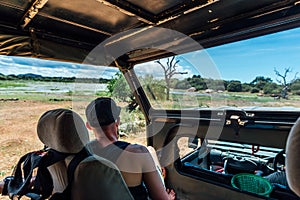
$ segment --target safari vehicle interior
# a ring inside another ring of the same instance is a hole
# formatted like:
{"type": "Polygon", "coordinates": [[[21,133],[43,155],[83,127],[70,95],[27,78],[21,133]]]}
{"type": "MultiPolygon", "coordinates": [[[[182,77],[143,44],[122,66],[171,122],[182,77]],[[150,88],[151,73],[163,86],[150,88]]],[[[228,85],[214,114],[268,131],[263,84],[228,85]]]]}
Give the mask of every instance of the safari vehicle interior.
{"type": "MultiPolygon", "coordinates": [[[[175,190],[177,199],[300,199],[296,194],[287,187],[274,184],[271,192],[267,196],[238,189],[232,186],[231,181],[235,174],[245,173],[269,175],[275,172],[284,172],[286,141],[290,130],[300,115],[299,103],[291,107],[266,107],[253,104],[230,105],[226,103],[228,96],[222,93],[207,93],[196,96],[194,92],[170,91],[170,100],[159,102],[159,96],[163,91],[155,90],[154,78],[159,70],[161,78],[165,74],[160,67],[155,68],[153,63],[169,58],[168,62],[175,62],[173,55],[191,65],[189,69],[177,74],[180,80],[195,71],[194,75],[212,74],[215,79],[220,78],[215,65],[205,50],[211,48],[295,29],[300,26],[300,2],[296,0],[266,0],[262,1],[240,0],[188,0],[184,1],[172,0],[151,1],[153,0],[126,0],[122,1],[110,0],[34,0],[30,1],[20,0],[1,0],[0,5],[0,55],[11,56],[30,57],[99,66],[108,66],[122,72],[144,116],[147,127],[147,144],[156,148],[162,166],[166,167],[167,172],[166,185],[175,190]],[[206,63],[205,70],[185,58],[188,53],[194,53],[206,63]],[[206,100],[201,104],[199,98],[206,100]]],[[[223,81],[217,89],[224,89],[223,81]]]]}

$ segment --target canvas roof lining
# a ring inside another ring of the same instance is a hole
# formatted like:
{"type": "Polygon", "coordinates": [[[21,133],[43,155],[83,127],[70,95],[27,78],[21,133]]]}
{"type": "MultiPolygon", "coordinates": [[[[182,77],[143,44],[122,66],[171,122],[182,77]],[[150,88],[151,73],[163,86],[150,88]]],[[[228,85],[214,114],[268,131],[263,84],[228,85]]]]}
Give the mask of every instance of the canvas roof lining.
{"type": "MultiPolygon", "coordinates": [[[[175,1],[167,0],[158,1],[146,0],[141,3],[136,0],[121,1],[117,0],[63,0],[44,0],[45,5],[34,11],[29,22],[22,26],[24,20],[32,10],[32,6],[42,1],[36,0],[29,4],[24,0],[2,0],[0,4],[0,55],[30,56],[75,62],[82,62],[88,52],[92,50],[95,46],[111,36],[130,29],[135,28],[160,27],[176,30],[193,38],[205,47],[209,47],[269,33],[300,26],[300,16],[299,1],[294,0],[266,0],[262,1],[240,0],[179,0],[175,1]],[[18,44],[20,37],[27,38],[28,44],[18,44]],[[64,55],[63,51],[55,53],[56,44],[66,52],[72,50],[64,55]]],[[[173,54],[167,51],[156,49],[140,49],[128,53],[122,59],[133,64],[168,56],[173,54]]],[[[192,51],[189,46],[181,43],[182,52],[192,51]]],[[[153,42],[168,46],[169,40],[164,44],[158,40],[153,42]]],[[[146,39],[139,38],[147,43],[146,39]]],[[[132,38],[137,36],[133,34],[132,38]]]]}

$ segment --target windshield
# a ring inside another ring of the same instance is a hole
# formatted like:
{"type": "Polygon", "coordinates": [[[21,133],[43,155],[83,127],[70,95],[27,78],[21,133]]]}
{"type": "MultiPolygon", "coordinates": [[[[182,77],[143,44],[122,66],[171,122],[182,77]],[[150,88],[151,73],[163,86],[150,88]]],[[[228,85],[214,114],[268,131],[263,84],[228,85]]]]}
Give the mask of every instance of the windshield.
{"type": "Polygon", "coordinates": [[[135,71],[153,108],[160,109],[205,108],[211,108],[227,106],[234,107],[268,107],[268,109],[272,109],[280,107],[286,109],[300,107],[300,81],[299,77],[300,65],[300,58],[298,54],[300,46],[300,28],[290,30],[237,42],[202,50],[186,54],[173,56],[168,58],[157,60],[135,66],[135,71]]]}

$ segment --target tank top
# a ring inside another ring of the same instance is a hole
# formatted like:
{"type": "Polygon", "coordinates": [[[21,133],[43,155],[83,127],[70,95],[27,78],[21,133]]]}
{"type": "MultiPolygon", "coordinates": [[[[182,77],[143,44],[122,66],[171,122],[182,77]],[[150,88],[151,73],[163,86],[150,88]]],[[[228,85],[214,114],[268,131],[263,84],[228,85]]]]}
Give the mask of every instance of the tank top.
{"type": "MultiPolygon", "coordinates": [[[[92,140],[88,145],[89,150],[90,148],[91,153],[93,153],[99,156],[107,159],[114,163],[116,163],[117,160],[121,154],[126,148],[130,143],[123,141],[117,141],[103,148],[102,148],[96,140],[92,140]]],[[[147,200],[148,198],[148,193],[144,184],[143,183],[139,185],[132,187],[128,187],[128,188],[135,200],[147,200]]]]}

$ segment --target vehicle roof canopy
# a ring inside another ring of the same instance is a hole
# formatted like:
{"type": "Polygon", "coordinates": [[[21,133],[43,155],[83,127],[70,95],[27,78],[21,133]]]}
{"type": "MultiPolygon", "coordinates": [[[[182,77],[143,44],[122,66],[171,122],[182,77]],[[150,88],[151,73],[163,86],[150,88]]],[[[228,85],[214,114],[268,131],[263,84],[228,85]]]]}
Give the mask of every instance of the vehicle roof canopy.
{"type": "MultiPolygon", "coordinates": [[[[142,0],[62,0],[1,0],[0,5],[0,55],[26,56],[73,62],[82,62],[86,56],[94,47],[112,36],[125,31],[132,30],[125,38],[114,39],[111,44],[117,45],[124,39],[134,39],[146,44],[153,44],[158,43],[163,46],[178,46],[183,53],[196,50],[176,40],[172,41],[159,37],[145,37],[144,33],[139,39],[139,33],[155,27],[172,29],[192,38],[205,48],[236,41],[299,26],[300,22],[300,2],[295,0],[266,0],[262,1],[242,0],[142,0]]],[[[125,63],[134,64],[169,56],[173,53],[157,48],[143,48],[130,51],[120,58],[125,63]]]]}

